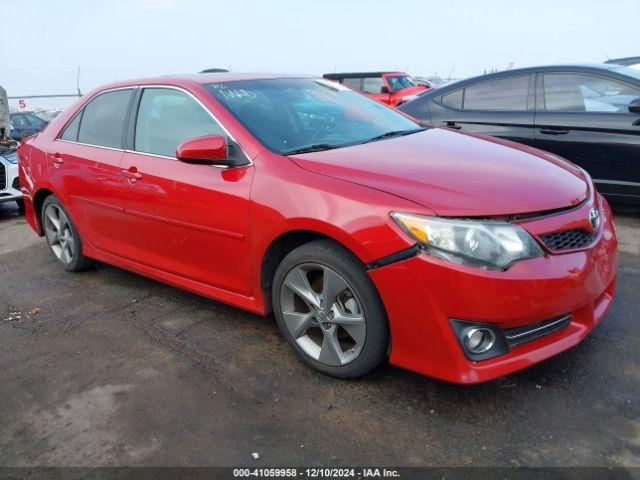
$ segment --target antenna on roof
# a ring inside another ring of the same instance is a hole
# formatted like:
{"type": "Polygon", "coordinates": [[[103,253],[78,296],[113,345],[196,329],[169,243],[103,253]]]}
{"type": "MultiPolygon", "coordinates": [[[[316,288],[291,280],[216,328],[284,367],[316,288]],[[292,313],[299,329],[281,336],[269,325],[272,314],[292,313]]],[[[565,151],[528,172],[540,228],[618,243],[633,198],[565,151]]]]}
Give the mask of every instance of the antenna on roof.
{"type": "Polygon", "coordinates": [[[78,97],[81,97],[82,95],[81,93],[79,79],[80,81],[80,66],[78,66],[77,72],[77,76],[76,81],[77,91],[78,97]]]}
{"type": "Polygon", "coordinates": [[[454,66],[453,65],[452,69],[451,69],[447,80],[451,80],[451,77],[456,67],[454,66]]]}

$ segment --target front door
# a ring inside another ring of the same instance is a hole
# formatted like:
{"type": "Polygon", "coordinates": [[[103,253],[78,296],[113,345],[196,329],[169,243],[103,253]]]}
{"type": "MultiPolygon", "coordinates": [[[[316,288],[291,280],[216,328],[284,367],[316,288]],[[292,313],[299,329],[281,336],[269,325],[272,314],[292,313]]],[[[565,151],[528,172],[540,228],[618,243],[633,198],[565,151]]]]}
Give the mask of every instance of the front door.
{"type": "Polygon", "coordinates": [[[125,152],[122,163],[123,171],[128,178],[125,210],[131,237],[130,258],[136,261],[160,270],[216,287],[243,294],[251,294],[248,229],[250,185],[253,173],[253,166],[227,169],[206,165],[184,163],[175,158],[176,147],[183,141],[208,134],[228,135],[209,112],[191,95],[179,89],[159,87],[144,88],[140,99],[131,151],[125,152]]]}
{"type": "Polygon", "coordinates": [[[535,146],[559,155],[579,165],[591,175],[599,190],[606,194],[620,196],[640,196],[640,114],[629,112],[629,103],[640,96],[640,88],[617,80],[593,74],[571,73],[546,73],[538,75],[538,109],[536,115],[535,146]]]}

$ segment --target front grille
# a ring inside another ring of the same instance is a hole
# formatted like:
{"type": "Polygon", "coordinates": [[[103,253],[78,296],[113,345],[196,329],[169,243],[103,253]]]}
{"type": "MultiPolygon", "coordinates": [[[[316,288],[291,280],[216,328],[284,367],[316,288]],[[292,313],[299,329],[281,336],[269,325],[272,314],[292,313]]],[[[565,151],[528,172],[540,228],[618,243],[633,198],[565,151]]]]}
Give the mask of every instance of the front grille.
{"type": "Polygon", "coordinates": [[[16,190],[20,190],[20,185],[19,178],[17,177],[15,177],[12,183],[12,188],[16,190]]]}
{"type": "Polygon", "coordinates": [[[581,248],[590,245],[595,239],[595,235],[592,234],[583,229],[574,229],[548,234],[540,235],[540,238],[545,245],[551,250],[557,251],[564,250],[569,250],[581,248]]]}
{"type": "Polygon", "coordinates": [[[504,332],[507,343],[510,348],[539,338],[560,330],[568,326],[571,320],[571,315],[567,314],[550,320],[515,328],[505,329],[504,332]]]}
{"type": "Polygon", "coordinates": [[[0,190],[5,190],[7,185],[6,184],[6,170],[4,164],[0,163],[0,190]]]}

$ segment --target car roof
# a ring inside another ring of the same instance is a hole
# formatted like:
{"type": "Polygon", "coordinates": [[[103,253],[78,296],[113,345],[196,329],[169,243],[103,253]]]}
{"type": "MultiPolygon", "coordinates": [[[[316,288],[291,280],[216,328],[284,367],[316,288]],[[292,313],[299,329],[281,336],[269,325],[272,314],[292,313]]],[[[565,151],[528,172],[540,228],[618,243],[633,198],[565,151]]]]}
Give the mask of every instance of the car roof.
{"type": "Polygon", "coordinates": [[[629,68],[616,64],[559,64],[557,65],[552,65],[534,66],[501,71],[480,75],[459,80],[421,92],[418,96],[434,96],[439,92],[450,91],[475,83],[480,80],[486,80],[508,76],[512,76],[520,74],[529,74],[539,72],[580,72],[601,73],[605,72],[615,76],[622,77],[635,83],[640,83],[640,78],[636,75],[629,75],[629,68]]]}
{"type": "Polygon", "coordinates": [[[290,74],[256,73],[219,72],[218,73],[177,74],[154,77],[138,78],[115,82],[99,87],[96,91],[102,91],[115,88],[136,86],[141,85],[163,85],[186,86],[197,84],[205,84],[249,80],[283,79],[306,78],[319,78],[318,76],[290,74]]]}
{"type": "Polygon", "coordinates": [[[623,65],[627,66],[637,64],[635,63],[640,63],[640,56],[636,56],[634,57],[629,57],[613,59],[610,59],[605,62],[607,64],[614,64],[623,65]]]}
{"type": "Polygon", "coordinates": [[[335,73],[327,73],[322,76],[329,79],[342,78],[348,78],[371,77],[375,77],[384,75],[389,74],[393,74],[408,75],[404,72],[396,71],[376,71],[372,72],[357,72],[335,73]]]}

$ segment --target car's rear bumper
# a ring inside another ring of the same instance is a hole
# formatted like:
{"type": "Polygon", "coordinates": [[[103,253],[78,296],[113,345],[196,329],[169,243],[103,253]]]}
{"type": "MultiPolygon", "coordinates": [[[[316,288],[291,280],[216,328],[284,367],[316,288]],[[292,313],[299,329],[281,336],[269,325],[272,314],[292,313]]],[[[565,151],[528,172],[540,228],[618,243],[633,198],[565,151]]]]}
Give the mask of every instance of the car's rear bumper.
{"type": "Polygon", "coordinates": [[[386,306],[390,323],[392,342],[390,362],[395,365],[451,382],[466,384],[478,383],[511,373],[551,357],[579,343],[602,319],[611,305],[615,289],[618,253],[612,214],[604,201],[601,234],[596,244],[586,250],[548,256],[518,262],[505,272],[489,271],[457,265],[422,254],[400,262],[368,271],[386,306]],[[450,319],[492,323],[504,329],[541,322],[571,314],[571,321],[565,328],[512,348],[506,354],[483,361],[471,361],[465,355],[451,327],[450,319]]]}

